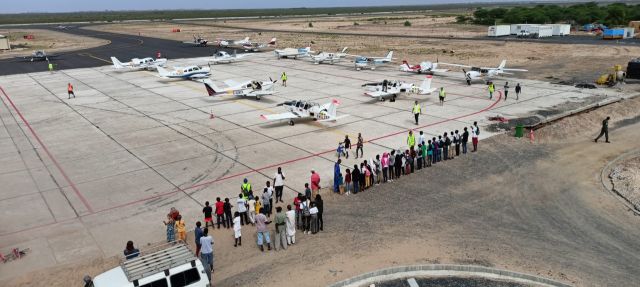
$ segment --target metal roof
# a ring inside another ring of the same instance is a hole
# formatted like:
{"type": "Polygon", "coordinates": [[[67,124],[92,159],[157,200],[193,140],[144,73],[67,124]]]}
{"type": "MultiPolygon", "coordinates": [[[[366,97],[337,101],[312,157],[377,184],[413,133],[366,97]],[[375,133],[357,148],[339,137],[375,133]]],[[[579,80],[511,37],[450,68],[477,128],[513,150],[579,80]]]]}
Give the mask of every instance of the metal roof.
{"type": "Polygon", "coordinates": [[[176,244],[167,248],[122,262],[122,268],[127,277],[130,282],[141,279],[143,278],[174,267],[182,265],[196,259],[195,255],[188,249],[186,245],[181,243],[182,244],[176,244]]]}

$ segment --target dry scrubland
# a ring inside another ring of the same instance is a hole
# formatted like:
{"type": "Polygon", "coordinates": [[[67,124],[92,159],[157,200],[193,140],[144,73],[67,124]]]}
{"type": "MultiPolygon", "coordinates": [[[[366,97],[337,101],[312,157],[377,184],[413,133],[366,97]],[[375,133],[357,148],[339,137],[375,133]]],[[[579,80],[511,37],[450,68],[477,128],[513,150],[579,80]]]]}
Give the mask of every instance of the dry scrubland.
{"type": "Polygon", "coordinates": [[[0,35],[4,35],[9,37],[12,46],[12,50],[0,50],[0,59],[24,56],[28,56],[37,50],[44,50],[48,53],[52,54],[67,51],[83,49],[105,45],[110,41],[89,37],[78,36],[56,31],[37,29],[6,29],[0,31],[0,35]],[[35,35],[33,40],[23,39],[23,35],[30,35],[35,35]]]}
{"type": "Polygon", "coordinates": [[[191,40],[193,34],[200,34],[211,41],[218,38],[239,39],[249,35],[253,41],[266,42],[272,37],[278,37],[278,47],[298,47],[311,45],[314,51],[336,51],[348,45],[350,54],[382,56],[389,50],[394,50],[398,65],[405,59],[412,63],[417,63],[421,61],[432,61],[449,62],[487,66],[497,66],[502,59],[508,60],[508,67],[517,67],[530,69],[530,73],[521,73],[519,77],[552,81],[592,81],[599,75],[609,70],[615,64],[625,65],[629,59],[637,57],[640,53],[640,47],[627,47],[603,45],[558,44],[509,42],[505,41],[456,40],[456,37],[483,37],[487,31],[485,26],[454,24],[454,17],[436,17],[420,15],[339,17],[253,20],[203,21],[189,24],[179,23],[158,23],[114,24],[94,26],[87,28],[102,31],[107,31],[185,41],[191,40]],[[388,37],[381,37],[381,35],[406,35],[450,37],[452,39],[428,39],[388,37]],[[310,34],[306,32],[364,33],[372,36],[354,36],[319,34],[310,34]],[[274,30],[272,32],[254,32],[254,28],[274,30]],[[402,24],[407,20],[412,23],[412,27],[406,27],[402,24]],[[174,28],[181,28],[181,33],[170,32],[174,28]],[[313,23],[313,27],[308,27],[309,22],[313,23]],[[302,30],[306,33],[295,33],[302,30]]]}

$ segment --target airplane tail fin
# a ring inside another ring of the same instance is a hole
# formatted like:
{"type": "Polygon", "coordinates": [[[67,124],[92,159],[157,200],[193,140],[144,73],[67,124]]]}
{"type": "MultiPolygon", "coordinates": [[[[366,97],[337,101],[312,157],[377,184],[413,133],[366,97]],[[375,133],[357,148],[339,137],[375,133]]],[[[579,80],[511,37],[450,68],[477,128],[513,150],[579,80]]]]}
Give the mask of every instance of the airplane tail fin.
{"type": "Polygon", "coordinates": [[[341,52],[342,53],[346,53],[346,52],[348,49],[348,47],[344,47],[341,52]]]}
{"type": "Polygon", "coordinates": [[[427,75],[425,79],[423,81],[420,87],[420,90],[425,91],[430,91],[431,89],[432,76],[431,75],[427,75]]]}
{"type": "Polygon", "coordinates": [[[209,96],[213,96],[217,95],[221,91],[211,80],[207,79],[203,81],[203,83],[206,89],[209,96]]]}
{"type": "Polygon", "coordinates": [[[501,64],[499,65],[498,69],[502,69],[505,68],[506,64],[506,60],[502,60],[501,64]]]}
{"type": "Polygon", "coordinates": [[[328,114],[331,119],[335,119],[337,116],[337,106],[340,105],[340,101],[339,101],[336,99],[332,99],[332,100],[327,109],[327,112],[328,114]]]}
{"type": "Polygon", "coordinates": [[[385,58],[386,59],[390,61],[392,60],[393,52],[394,51],[390,51],[385,58]]]}
{"type": "Polygon", "coordinates": [[[268,44],[268,45],[275,46],[276,44],[277,39],[275,37],[271,39],[271,40],[268,44]]]}
{"type": "Polygon", "coordinates": [[[125,67],[125,65],[119,61],[116,57],[111,57],[111,60],[113,64],[114,68],[119,69],[121,69],[125,67]]]}
{"type": "Polygon", "coordinates": [[[160,66],[157,67],[158,74],[162,77],[168,77],[170,74],[171,73],[164,68],[160,66]]]}

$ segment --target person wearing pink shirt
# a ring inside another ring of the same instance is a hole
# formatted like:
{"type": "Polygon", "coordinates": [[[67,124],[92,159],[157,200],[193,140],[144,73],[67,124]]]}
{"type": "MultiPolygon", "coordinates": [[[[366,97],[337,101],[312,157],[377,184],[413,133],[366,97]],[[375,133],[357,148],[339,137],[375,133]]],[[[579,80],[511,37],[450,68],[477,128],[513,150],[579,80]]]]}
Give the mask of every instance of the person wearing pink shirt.
{"type": "Polygon", "coordinates": [[[310,178],[312,194],[312,198],[315,198],[315,195],[319,193],[318,192],[320,188],[320,178],[319,174],[314,171],[316,170],[311,170],[311,178],[310,178]]]}
{"type": "Polygon", "coordinates": [[[387,152],[384,152],[382,157],[381,162],[383,178],[383,182],[386,183],[388,179],[389,158],[389,156],[387,152]]]}

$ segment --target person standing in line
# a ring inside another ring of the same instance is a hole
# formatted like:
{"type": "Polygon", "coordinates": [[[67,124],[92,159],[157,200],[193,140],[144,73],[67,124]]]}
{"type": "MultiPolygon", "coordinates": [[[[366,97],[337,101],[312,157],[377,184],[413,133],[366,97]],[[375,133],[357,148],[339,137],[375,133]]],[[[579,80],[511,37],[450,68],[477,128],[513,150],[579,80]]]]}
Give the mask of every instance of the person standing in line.
{"type": "Polygon", "coordinates": [[[196,226],[194,230],[194,234],[196,247],[196,257],[200,257],[200,252],[201,248],[200,239],[203,235],[203,231],[201,227],[201,223],[202,222],[198,221],[196,222],[196,226]]]}
{"type": "Polygon", "coordinates": [[[428,140],[426,149],[427,157],[427,166],[430,167],[432,166],[433,158],[433,145],[431,140],[428,140]]]}
{"type": "Polygon", "coordinates": [[[178,215],[175,225],[176,231],[178,235],[178,240],[185,242],[186,242],[186,224],[181,215],[178,215]]]}
{"type": "Polygon", "coordinates": [[[491,100],[493,96],[493,94],[495,90],[494,84],[491,82],[488,83],[489,99],[491,100]]]}
{"type": "Polygon", "coordinates": [[[321,197],[321,195],[317,194],[315,200],[315,204],[318,210],[317,217],[319,231],[323,231],[323,201],[321,197]]]}
{"type": "Polygon", "coordinates": [[[338,193],[341,191],[339,190],[340,184],[341,171],[340,169],[341,159],[338,159],[334,165],[334,184],[333,189],[334,187],[334,193],[338,193]]]}
{"type": "Polygon", "coordinates": [[[265,187],[263,191],[263,193],[261,197],[262,205],[262,214],[267,215],[265,216],[270,217],[270,212],[271,208],[270,203],[270,198],[269,191],[270,193],[269,187],[265,187]]]}
{"type": "Polygon", "coordinates": [[[274,177],[273,184],[273,185],[275,189],[276,199],[276,203],[280,202],[283,203],[285,202],[282,200],[284,184],[285,177],[283,173],[282,172],[281,167],[278,167],[277,171],[274,177]]]}
{"type": "Polygon", "coordinates": [[[311,202],[310,215],[310,230],[311,234],[316,234],[318,231],[318,209],[316,206],[315,201],[313,202],[311,202]]]}
{"type": "Polygon", "coordinates": [[[300,207],[302,211],[303,220],[303,230],[304,234],[308,234],[310,230],[310,204],[310,200],[305,197],[303,197],[301,204],[300,202],[300,207]]]}
{"type": "Polygon", "coordinates": [[[224,211],[224,219],[226,223],[226,228],[229,229],[232,227],[232,218],[233,220],[232,213],[232,209],[233,205],[230,204],[229,198],[225,198],[224,207],[223,205],[224,211]]]}
{"type": "Polygon", "coordinates": [[[274,248],[277,252],[279,248],[286,250],[288,245],[287,242],[287,238],[286,231],[287,233],[287,228],[286,224],[287,218],[286,214],[282,212],[282,207],[276,207],[276,212],[274,220],[275,224],[275,233],[274,248]]]}
{"type": "Polygon", "coordinates": [[[479,133],[480,133],[478,125],[477,127],[477,122],[474,122],[473,126],[471,126],[472,137],[473,151],[471,152],[476,152],[477,150],[478,143],[479,139],[479,133]]]}
{"type": "Polygon", "coordinates": [[[262,252],[264,252],[264,249],[263,244],[266,243],[269,251],[270,249],[271,251],[270,238],[270,234],[268,229],[267,226],[270,222],[267,218],[264,213],[265,209],[263,209],[261,213],[257,215],[256,216],[256,222],[257,240],[257,244],[262,252]]]}
{"type": "Polygon", "coordinates": [[[373,163],[373,167],[375,171],[374,174],[376,181],[376,185],[378,185],[380,184],[381,166],[380,156],[378,153],[375,158],[375,159],[372,160],[373,163]]]}
{"type": "Polygon", "coordinates": [[[312,194],[313,195],[317,194],[320,188],[320,178],[319,174],[315,172],[316,171],[312,169],[311,171],[311,175],[310,179],[312,194]]]}
{"type": "Polygon", "coordinates": [[[413,115],[414,113],[415,123],[417,126],[419,123],[419,117],[421,114],[421,108],[419,103],[417,102],[419,101],[415,101],[412,110],[413,115]]]}
{"type": "Polygon", "coordinates": [[[469,133],[467,127],[464,127],[464,129],[462,135],[461,141],[462,149],[462,153],[465,154],[467,153],[467,145],[469,137],[469,133]]]}
{"type": "Polygon", "coordinates": [[[347,168],[345,172],[345,191],[346,195],[350,195],[352,191],[353,187],[351,173],[350,169],[347,168]]]}
{"type": "Polygon", "coordinates": [[[343,142],[344,144],[344,150],[346,159],[350,158],[349,157],[349,152],[351,149],[351,142],[348,136],[349,135],[345,135],[345,138],[343,142]]]}
{"type": "Polygon", "coordinates": [[[424,167],[426,168],[426,159],[427,155],[426,150],[426,144],[420,144],[419,147],[418,165],[418,169],[420,169],[424,167]]]}
{"type": "Polygon", "coordinates": [[[516,98],[516,100],[519,100],[519,96],[521,92],[521,87],[519,83],[518,82],[515,88],[516,98]]]}
{"type": "Polygon", "coordinates": [[[356,160],[358,157],[362,158],[363,156],[363,138],[361,134],[362,133],[358,133],[357,143],[356,152],[356,158],[355,156],[356,160]],[[360,154],[360,156],[358,156],[358,151],[360,154]]]}
{"type": "Polygon", "coordinates": [[[407,139],[407,144],[410,150],[413,150],[415,146],[415,137],[412,131],[413,130],[409,130],[408,136],[407,139]]]}
{"type": "Polygon", "coordinates": [[[371,173],[369,168],[368,168],[366,160],[361,164],[361,171],[364,171],[364,185],[365,189],[368,189],[370,186],[370,181],[371,173]]]}
{"type": "Polygon", "coordinates": [[[305,183],[305,187],[304,196],[307,198],[311,198],[312,194],[312,190],[310,188],[308,183],[305,183]]]}
{"type": "Polygon", "coordinates": [[[203,235],[200,239],[201,251],[200,258],[202,262],[204,268],[210,283],[214,272],[214,263],[213,248],[214,242],[212,237],[208,233],[208,229],[203,229],[203,235]]]}
{"type": "Polygon", "coordinates": [[[269,205],[268,206],[267,216],[270,217],[271,213],[272,215],[274,205],[273,202],[274,189],[273,188],[270,184],[270,181],[268,181],[264,184],[266,184],[266,188],[267,192],[269,205]]]}
{"type": "Polygon", "coordinates": [[[219,196],[218,198],[217,196],[215,206],[216,207],[215,212],[216,213],[217,225],[218,229],[220,229],[220,225],[222,224],[225,228],[227,227],[225,218],[224,217],[224,204],[221,200],[219,196]]]}
{"type": "Polygon", "coordinates": [[[455,156],[460,156],[461,146],[461,137],[458,130],[455,130],[454,136],[455,150],[455,156]]]}
{"type": "Polygon", "coordinates": [[[351,177],[353,184],[353,193],[356,194],[360,191],[359,187],[360,187],[359,183],[360,177],[360,172],[357,165],[354,165],[354,169],[351,172],[351,177]]]}
{"type": "Polygon", "coordinates": [[[503,88],[504,88],[504,97],[505,95],[504,101],[508,100],[507,99],[508,94],[509,90],[510,86],[509,88],[508,82],[505,82],[505,84],[503,88]]]}
{"type": "Polygon", "coordinates": [[[166,228],[166,239],[168,243],[171,243],[175,242],[175,221],[171,216],[169,213],[167,216],[167,220],[162,222],[165,224],[166,228]]]}
{"type": "Polygon", "coordinates": [[[256,197],[252,195],[251,195],[248,201],[247,202],[248,208],[248,212],[249,222],[253,225],[255,224],[256,208],[256,197]]]}
{"type": "Polygon", "coordinates": [[[383,179],[382,182],[385,183],[388,181],[388,173],[389,161],[389,157],[387,152],[384,152],[381,160],[382,172],[383,179]]]}
{"type": "Polygon", "coordinates": [[[405,160],[404,155],[400,149],[399,148],[396,152],[395,165],[396,179],[399,179],[402,173],[404,166],[405,162],[406,164],[406,158],[405,160]]]}
{"type": "Polygon", "coordinates": [[[610,119],[609,115],[607,118],[602,121],[602,125],[600,134],[594,139],[594,142],[598,143],[598,139],[604,135],[606,143],[610,143],[608,133],[608,123],[610,119]]]}
{"type": "Polygon", "coordinates": [[[441,86],[439,93],[439,102],[442,107],[444,104],[445,99],[446,95],[446,93],[443,86],[442,88],[441,86]]]}
{"type": "Polygon", "coordinates": [[[452,131],[450,131],[449,136],[450,141],[449,142],[449,158],[450,160],[455,158],[454,153],[455,155],[455,147],[454,136],[454,132],[452,131]]]}
{"type": "Polygon", "coordinates": [[[74,88],[73,86],[69,81],[68,86],[68,99],[70,99],[72,95],[74,97],[72,98],[77,98],[76,97],[74,93],[74,88]]]}
{"type": "Polygon", "coordinates": [[[423,145],[427,144],[426,143],[426,138],[423,132],[424,131],[420,131],[419,136],[419,143],[423,145]]]}
{"type": "Polygon", "coordinates": [[[287,76],[285,72],[282,72],[281,76],[282,86],[286,87],[287,85],[287,76]]]}
{"type": "Polygon", "coordinates": [[[389,182],[393,182],[393,180],[395,177],[395,150],[391,150],[389,156],[389,163],[388,167],[389,175],[389,182]]]}
{"type": "Polygon", "coordinates": [[[236,211],[234,214],[233,224],[234,236],[235,244],[234,242],[234,247],[241,246],[242,243],[241,238],[242,218],[240,213],[236,211]]]}
{"type": "Polygon", "coordinates": [[[302,215],[300,205],[302,201],[302,197],[303,197],[301,193],[298,193],[297,197],[295,197],[293,203],[294,203],[296,216],[295,218],[296,220],[296,228],[298,229],[302,229],[302,215]]]}
{"type": "Polygon", "coordinates": [[[444,143],[443,150],[444,158],[443,158],[445,161],[449,159],[449,152],[450,140],[446,131],[443,136],[444,136],[444,143]]]}
{"type": "MultiPolygon", "coordinates": [[[[247,202],[243,197],[241,192],[238,196],[237,201],[237,211],[240,217],[240,221],[241,225],[248,224],[249,222],[247,212],[247,202]]],[[[235,221],[235,217],[234,215],[234,219],[235,221]]]]}
{"type": "Polygon", "coordinates": [[[287,244],[291,245],[295,244],[296,222],[296,214],[295,210],[292,210],[292,206],[291,205],[287,205],[286,220],[286,224],[287,244]]]}
{"type": "Polygon", "coordinates": [[[205,206],[202,211],[204,215],[205,228],[209,228],[208,227],[210,223],[212,227],[215,228],[215,226],[212,220],[212,216],[213,210],[211,206],[210,205],[209,201],[205,201],[205,206]]]}

